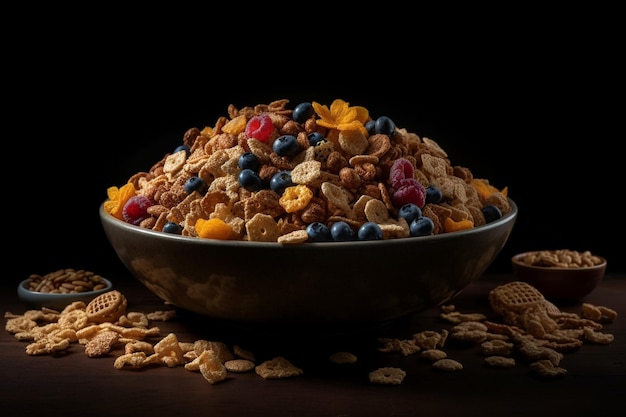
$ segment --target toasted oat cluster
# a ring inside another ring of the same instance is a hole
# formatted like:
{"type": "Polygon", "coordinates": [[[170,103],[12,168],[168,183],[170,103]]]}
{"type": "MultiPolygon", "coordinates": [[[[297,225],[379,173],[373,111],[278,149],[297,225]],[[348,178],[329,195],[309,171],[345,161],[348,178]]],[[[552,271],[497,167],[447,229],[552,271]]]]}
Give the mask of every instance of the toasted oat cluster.
{"type": "Polygon", "coordinates": [[[474,178],[470,169],[452,164],[446,152],[433,140],[397,127],[387,116],[372,118],[366,108],[337,99],[329,106],[314,102],[300,103],[290,110],[287,98],[273,102],[239,109],[230,104],[227,116],[219,117],[213,127],[191,128],[183,135],[182,142],[147,171],[135,173],[122,187],[109,186],[104,207],[108,213],[129,223],[154,230],[202,238],[288,243],[319,241],[392,239],[453,232],[483,225],[511,212],[506,188],[499,190],[486,179],[474,178]]]}

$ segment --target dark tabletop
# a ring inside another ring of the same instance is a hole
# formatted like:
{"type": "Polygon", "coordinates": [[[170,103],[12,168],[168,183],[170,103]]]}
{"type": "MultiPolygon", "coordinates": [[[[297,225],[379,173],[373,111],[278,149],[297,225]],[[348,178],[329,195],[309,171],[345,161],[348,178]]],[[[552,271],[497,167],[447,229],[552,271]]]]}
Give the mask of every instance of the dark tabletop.
{"type": "MultiPolygon", "coordinates": [[[[439,318],[440,309],[433,309],[390,323],[378,324],[367,328],[322,330],[250,327],[217,321],[181,311],[171,321],[155,322],[163,336],[173,332],[183,343],[204,339],[242,346],[256,355],[257,363],[281,355],[304,370],[303,375],[286,379],[266,380],[254,373],[229,373],[226,380],[212,385],[197,372],[191,372],[182,367],[151,366],[140,370],[117,369],[113,367],[114,355],[97,358],[87,358],[81,345],[75,343],[65,355],[28,356],[25,352],[26,342],[21,342],[4,329],[0,333],[1,356],[0,401],[3,416],[22,416],[69,413],[73,415],[218,416],[385,416],[548,415],[581,416],[598,415],[625,408],[623,396],[626,382],[626,312],[623,308],[626,295],[626,276],[609,275],[582,301],[615,309],[619,316],[614,322],[605,324],[603,330],[616,336],[610,345],[585,345],[565,355],[560,365],[569,372],[564,377],[552,379],[537,378],[521,357],[513,369],[487,368],[477,346],[448,342],[444,348],[450,358],[460,361],[465,367],[460,371],[448,373],[435,370],[419,356],[378,351],[377,337],[409,338],[418,331],[450,329],[452,325],[439,318]],[[399,367],[407,372],[401,386],[376,385],[369,382],[367,373],[381,366],[399,367]],[[341,350],[351,351],[360,358],[355,364],[341,365],[329,363],[328,354],[341,350]]],[[[452,302],[460,312],[481,312],[493,317],[487,298],[489,290],[513,278],[507,274],[485,276],[462,292],[452,302]]],[[[128,298],[128,311],[148,312],[169,307],[130,276],[116,277],[114,284],[128,298]]],[[[18,299],[12,282],[4,281],[0,298],[3,311],[21,315],[27,308],[18,299]]],[[[580,312],[581,303],[559,306],[563,311],[580,312]]]]}

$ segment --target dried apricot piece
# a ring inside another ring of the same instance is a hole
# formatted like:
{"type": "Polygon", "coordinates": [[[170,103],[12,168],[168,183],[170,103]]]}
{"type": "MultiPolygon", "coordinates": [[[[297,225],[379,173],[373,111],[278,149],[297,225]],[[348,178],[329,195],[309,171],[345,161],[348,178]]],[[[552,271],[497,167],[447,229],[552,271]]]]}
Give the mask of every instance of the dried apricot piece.
{"type": "Polygon", "coordinates": [[[108,200],[104,203],[104,210],[122,221],[123,218],[123,209],[125,204],[130,198],[136,194],[136,191],[133,184],[129,182],[121,187],[112,186],[107,189],[108,200]]]}
{"type": "Polygon", "coordinates": [[[463,230],[472,228],[474,225],[472,221],[468,219],[457,221],[453,220],[450,216],[444,219],[444,228],[445,232],[451,232],[463,230]]]}
{"type": "Polygon", "coordinates": [[[200,218],[196,221],[195,228],[197,233],[199,237],[216,239],[223,240],[227,240],[232,238],[234,234],[233,229],[223,220],[218,218],[204,219],[200,218]]]}

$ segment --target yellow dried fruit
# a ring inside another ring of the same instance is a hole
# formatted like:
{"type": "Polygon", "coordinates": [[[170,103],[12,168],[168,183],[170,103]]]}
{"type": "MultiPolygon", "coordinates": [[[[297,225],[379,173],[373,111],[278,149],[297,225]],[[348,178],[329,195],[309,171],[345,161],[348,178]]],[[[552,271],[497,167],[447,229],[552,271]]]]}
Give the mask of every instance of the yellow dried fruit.
{"type": "Polygon", "coordinates": [[[223,240],[229,240],[234,236],[234,232],[230,225],[229,225],[223,220],[218,218],[214,218],[207,220],[201,218],[196,221],[195,226],[196,231],[199,237],[223,240]]]}

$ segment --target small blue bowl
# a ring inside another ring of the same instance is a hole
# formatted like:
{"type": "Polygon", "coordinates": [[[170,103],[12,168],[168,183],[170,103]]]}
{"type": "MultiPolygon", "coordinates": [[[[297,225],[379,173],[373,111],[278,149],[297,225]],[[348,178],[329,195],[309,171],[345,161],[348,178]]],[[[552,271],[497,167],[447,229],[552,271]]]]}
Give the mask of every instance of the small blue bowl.
{"type": "Polygon", "coordinates": [[[17,290],[19,299],[30,307],[37,308],[42,308],[44,307],[60,311],[70,304],[77,301],[81,301],[87,304],[98,295],[112,290],[112,284],[107,278],[102,278],[106,284],[106,287],[93,291],[89,291],[73,293],[48,293],[33,291],[28,289],[29,279],[23,280],[18,286],[17,290]]]}

